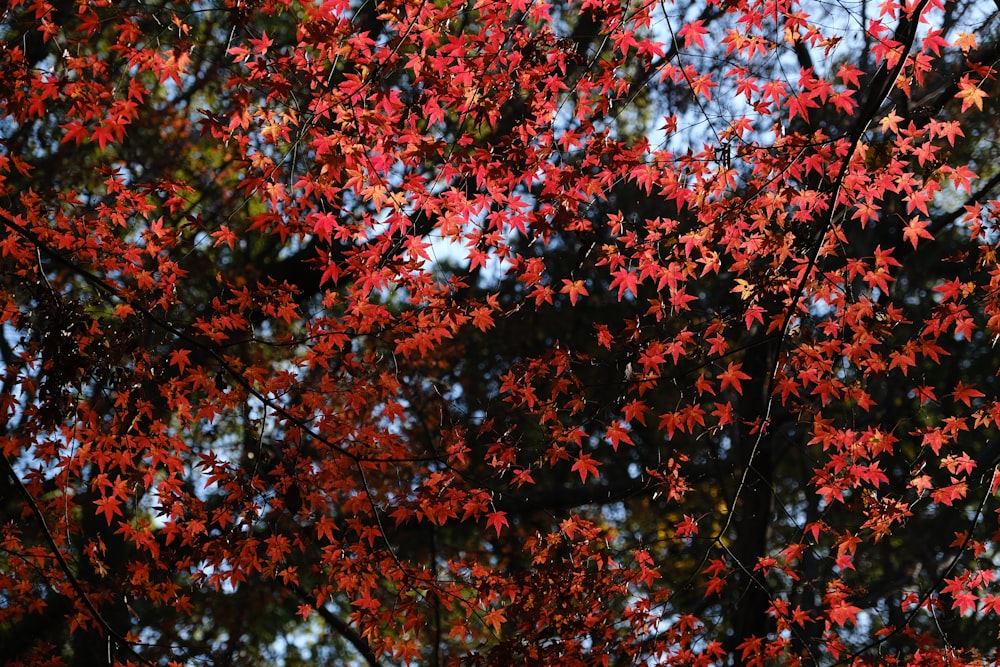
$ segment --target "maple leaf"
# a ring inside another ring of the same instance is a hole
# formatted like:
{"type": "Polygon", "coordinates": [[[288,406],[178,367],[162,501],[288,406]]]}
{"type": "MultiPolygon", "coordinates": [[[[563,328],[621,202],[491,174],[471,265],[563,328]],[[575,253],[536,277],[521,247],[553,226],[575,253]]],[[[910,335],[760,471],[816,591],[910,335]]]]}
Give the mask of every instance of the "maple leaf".
{"type": "Polygon", "coordinates": [[[572,305],[576,305],[577,301],[580,296],[587,296],[589,293],[586,288],[584,280],[576,280],[572,281],[568,279],[563,279],[563,286],[560,291],[561,293],[568,294],[572,305]]]}
{"type": "Polygon", "coordinates": [[[636,421],[643,425],[646,423],[645,415],[649,412],[650,407],[638,399],[634,399],[622,407],[625,424],[636,421]]]}
{"type": "Polygon", "coordinates": [[[720,390],[724,390],[731,386],[738,394],[742,394],[742,388],[741,381],[751,379],[750,375],[741,371],[742,363],[730,362],[727,367],[727,369],[719,374],[720,384],[720,390]]]}
{"type": "Polygon", "coordinates": [[[952,609],[958,609],[960,614],[965,615],[976,611],[978,604],[978,597],[970,591],[966,590],[962,590],[953,594],[953,600],[952,609]]]}
{"type": "Polygon", "coordinates": [[[685,515],[683,520],[675,525],[675,530],[678,537],[687,538],[692,537],[698,534],[698,524],[694,517],[689,515],[685,515]]]}
{"type": "Polygon", "coordinates": [[[702,20],[696,20],[686,23],[677,33],[678,37],[683,38],[685,48],[690,49],[692,45],[696,45],[700,48],[706,48],[703,37],[709,32],[702,20]]]}
{"type": "Polygon", "coordinates": [[[936,489],[931,493],[931,499],[935,502],[947,506],[951,506],[957,501],[965,498],[968,488],[967,482],[959,478],[951,477],[951,484],[947,486],[936,489]]]}
{"type": "Polygon", "coordinates": [[[712,101],[712,89],[718,87],[718,85],[709,74],[704,74],[692,80],[690,84],[693,94],[697,97],[704,97],[706,101],[712,101]]]}
{"type": "Polygon", "coordinates": [[[615,422],[609,426],[606,432],[606,439],[611,443],[613,451],[616,451],[621,443],[635,446],[629,434],[626,424],[622,422],[615,422]]]}
{"type": "Polygon", "coordinates": [[[941,460],[940,465],[951,473],[955,475],[963,473],[971,473],[975,468],[977,464],[968,454],[964,453],[960,455],[950,455],[945,457],[941,460]]]}
{"type": "Polygon", "coordinates": [[[483,623],[495,632],[499,632],[501,626],[506,620],[506,616],[502,608],[493,608],[483,615],[483,623]]]}
{"type": "Polygon", "coordinates": [[[789,121],[794,120],[796,116],[800,117],[803,121],[808,121],[809,117],[809,109],[820,107],[819,101],[815,100],[812,94],[799,94],[790,97],[786,102],[788,106],[789,114],[789,121]]]}
{"type": "Polygon", "coordinates": [[[608,325],[598,324],[596,325],[597,333],[597,341],[600,346],[606,348],[610,348],[613,341],[613,337],[607,326],[608,325]]]}
{"type": "Polygon", "coordinates": [[[496,511],[488,513],[486,522],[488,527],[490,527],[494,529],[498,537],[500,536],[502,529],[508,525],[507,513],[503,511],[496,511]]]}
{"type": "Polygon", "coordinates": [[[967,54],[969,52],[977,48],[977,39],[976,34],[964,32],[959,32],[954,41],[954,45],[960,47],[963,53],[967,54]]]}
{"type": "Polygon", "coordinates": [[[372,613],[376,612],[380,606],[380,602],[375,598],[371,597],[371,591],[366,589],[361,596],[351,602],[351,605],[359,608],[360,610],[372,613]]]}
{"type": "Polygon", "coordinates": [[[933,236],[926,228],[930,225],[930,221],[924,220],[914,217],[907,224],[904,228],[903,233],[904,240],[909,241],[915,249],[916,248],[920,238],[933,240],[933,236]]]}
{"type": "Polygon", "coordinates": [[[251,38],[247,41],[254,47],[253,51],[256,55],[265,56],[268,50],[274,43],[273,39],[268,38],[266,31],[261,31],[261,38],[251,38]]]}
{"type": "Polygon", "coordinates": [[[82,143],[82,141],[88,138],[88,131],[85,125],[79,120],[75,120],[71,122],[60,126],[61,128],[67,130],[66,134],[62,137],[61,142],[64,143],[72,141],[78,146],[82,143]]]}
{"type": "Polygon", "coordinates": [[[516,486],[522,486],[526,484],[535,484],[535,481],[531,474],[531,470],[525,467],[524,469],[518,470],[513,473],[513,481],[516,486]]]}
{"type": "Polygon", "coordinates": [[[104,123],[97,126],[94,130],[91,136],[91,140],[98,142],[99,146],[103,151],[106,148],[107,144],[114,140],[114,136],[113,127],[108,123],[104,123]]]}
{"type": "Polygon", "coordinates": [[[159,82],[162,86],[169,80],[179,86],[183,84],[182,76],[186,74],[187,67],[190,62],[190,54],[184,51],[176,50],[165,58],[159,58],[156,67],[159,74],[159,82]]]}
{"type": "Polygon", "coordinates": [[[726,579],[723,577],[711,577],[706,583],[705,597],[707,598],[715,595],[719,595],[725,589],[726,583],[726,579]]]}
{"type": "Polygon", "coordinates": [[[635,297],[637,294],[638,276],[633,272],[626,268],[622,268],[612,273],[613,278],[610,284],[611,289],[617,289],[617,296],[620,302],[627,293],[635,297]]]}
{"type": "Polygon", "coordinates": [[[839,601],[829,609],[828,616],[833,622],[842,627],[849,623],[856,623],[857,615],[862,611],[859,607],[839,601]]]}
{"type": "Polygon", "coordinates": [[[955,400],[963,403],[967,406],[971,407],[971,400],[975,398],[980,398],[986,395],[973,386],[967,385],[961,381],[958,381],[952,394],[955,400]]]}
{"type": "Polygon", "coordinates": [[[916,490],[918,494],[922,494],[925,491],[933,489],[933,483],[929,475],[921,475],[914,478],[910,481],[909,485],[916,490]]]}
{"type": "Polygon", "coordinates": [[[962,100],[961,112],[964,112],[974,105],[978,110],[983,110],[983,100],[987,97],[986,93],[982,89],[981,84],[976,84],[970,79],[969,75],[964,75],[959,82],[959,91],[955,96],[962,100]]]}
{"type": "Polygon", "coordinates": [[[764,324],[764,308],[756,304],[755,304],[746,308],[744,315],[744,322],[747,329],[751,328],[754,322],[761,324],[764,324]]]}
{"type": "Polygon", "coordinates": [[[190,350],[180,349],[171,350],[170,357],[170,364],[177,367],[178,371],[182,373],[190,364],[190,350]]]}
{"type": "Polygon", "coordinates": [[[98,499],[93,502],[97,508],[98,513],[103,514],[106,521],[110,526],[112,519],[116,516],[123,516],[122,503],[118,498],[112,496],[98,499]]]}
{"type": "Polygon", "coordinates": [[[571,468],[574,472],[578,472],[582,482],[585,482],[588,475],[598,476],[598,466],[603,465],[588,454],[581,453],[577,458],[571,468]]]}
{"type": "Polygon", "coordinates": [[[850,63],[843,63],[838,69],[836,76],[842,80],[846,84],[852,85],[856,87],[860,87],[860,77],[865,73],[850,63]]]}

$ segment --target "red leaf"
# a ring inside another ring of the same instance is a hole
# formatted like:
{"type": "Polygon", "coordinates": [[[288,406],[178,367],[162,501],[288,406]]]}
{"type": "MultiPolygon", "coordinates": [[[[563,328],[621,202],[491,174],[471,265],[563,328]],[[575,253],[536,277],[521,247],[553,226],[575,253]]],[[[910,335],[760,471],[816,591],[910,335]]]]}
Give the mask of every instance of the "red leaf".
{"type": "Polygon", "coordinates": [[[495,531],[497,536],[499,537],[503,528],[509,525],[506,517],[507,513],[503,511],[494,511],[487,514],[487,526],[493,528],[495,531]]]}
{"type": "Polygon", "coordinates": [[[581,481],[585,482],[588,475],[598,476],[598,468],[601,464],[588,454],[581,453],[578,457],[576,461],[572,466],[572,470],[579,473],[581,481]]]}
{"type": "Polygon", "coordinates": [[[616,451],[621,443],[634,446],[634,444],[624,423],[620,422],[615,422],[609,426],[606,432],[606,438],[611,444],[614,451],[616,451]]]}
{"type": "Polygon", "coordinates": [[[123,516],[121,505],[121,501],[112,496],[98,499],[94,501],[98,514],[103,514],[106,521],[110,525],[114,516],[123,516]]]}
{"type": "Polygon", "coordinates": [[[703,36],[709,33],[708,29],[704,25],[704,21],[700,20],[696,20],[687,23],[677,31],[678,37],[683,38],[685,48],[690,49],[692,45],[696,45],[700,48],[705,48],[703,36]]]}
{"type": "Polygon", "coordinates": [[[955,400],[963,403],[967,406],[971,407],[971,399],[984,397],[986,395],[973,386],[964,384],[961,380],[956,385],[953,393],[952,394],[955,400]]]}
{"type": "Polygon", "coordinates": [[[860,608],[846,603],[842,601],[839,601],[829,609],[828,616],[833,622],[842,627],[849,623],[855,623],[857,619],[857,615],[861,610],[860,608]]]}

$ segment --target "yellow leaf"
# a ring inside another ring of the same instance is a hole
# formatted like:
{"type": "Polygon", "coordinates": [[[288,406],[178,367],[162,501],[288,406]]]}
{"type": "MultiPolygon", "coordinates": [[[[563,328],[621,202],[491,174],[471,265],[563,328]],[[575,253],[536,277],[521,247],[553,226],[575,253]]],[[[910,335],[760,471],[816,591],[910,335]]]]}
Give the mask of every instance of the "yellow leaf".
{"type": "Polygon", "coordinates": [[[962,106],[961,111],[966,111],[969,107],[974,106],[981,111],[983,108],[983,101],[987,96],[985,92],[977,85],[973,84],[972,80],[967,75],[962,77],[959,83],[960,90],[955,97],[962,99],[962,106]]]}

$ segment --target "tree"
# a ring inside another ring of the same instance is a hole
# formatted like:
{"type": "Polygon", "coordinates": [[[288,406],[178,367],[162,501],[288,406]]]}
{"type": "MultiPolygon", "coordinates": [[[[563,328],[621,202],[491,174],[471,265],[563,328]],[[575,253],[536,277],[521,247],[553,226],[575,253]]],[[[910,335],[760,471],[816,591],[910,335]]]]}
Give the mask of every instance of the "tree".
{"type": "Polygon", "coordinates": [[[3,485],[0,506],[0,656],[5,664],[822,664],[979,664],[997,659],[997,528],[1000,294],[996,95],[998,15],[964,0],[850,5],[743,0],[676,6],[660,3],[169,1],[148,3],[14,1],[0,21],[0,214],[3,485]]]}

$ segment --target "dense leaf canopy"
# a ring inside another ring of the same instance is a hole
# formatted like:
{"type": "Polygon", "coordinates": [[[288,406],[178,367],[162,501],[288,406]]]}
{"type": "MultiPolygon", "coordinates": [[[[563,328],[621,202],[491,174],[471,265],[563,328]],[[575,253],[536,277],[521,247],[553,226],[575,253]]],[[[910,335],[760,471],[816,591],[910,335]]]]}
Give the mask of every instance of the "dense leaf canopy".
{"type": "Polygon", "coordinates": [[[841,665],[975,665],[998,660],[1000,429],[1000,140],[997,114],[1000,8],[966,0],[705,0],[687,4],[625,0],[153,0],[13,0],[0,13],[0,657],[3,665],[841,665]]]}

